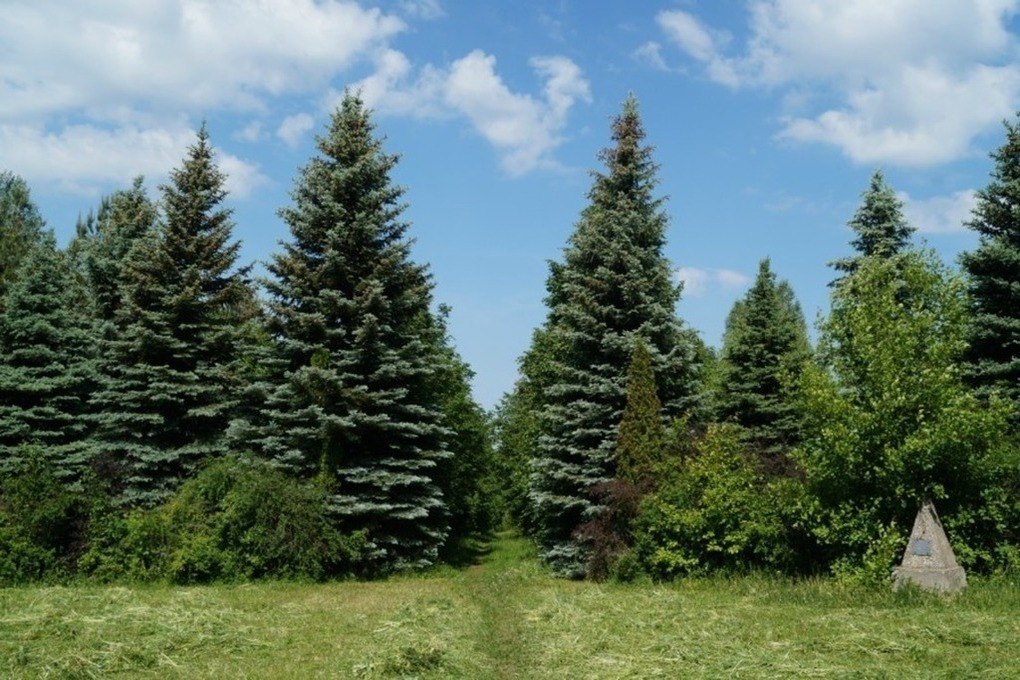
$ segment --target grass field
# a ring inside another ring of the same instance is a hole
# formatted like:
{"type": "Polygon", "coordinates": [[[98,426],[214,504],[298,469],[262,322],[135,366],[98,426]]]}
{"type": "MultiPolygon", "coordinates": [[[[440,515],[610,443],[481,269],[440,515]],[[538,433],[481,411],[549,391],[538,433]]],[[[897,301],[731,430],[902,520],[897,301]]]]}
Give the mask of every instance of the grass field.
{"type": "Polygon", "coordinates": [[[695,678],[700,677],[939,678],[1016,678],[1020,673],[1020,591],[1003,583],[977,582],[957,598],[845,589],[830,581],[795,582],[763,578],[691,580],[671,585],[590,584],[553,579],[538,566],[526,542],[502,535],[479,565],[369,583],[304,584],[274,583],[204,587],[35,587],[0,589],[0,676],[70,678],[112,677],[209,678],[695,678]]]}

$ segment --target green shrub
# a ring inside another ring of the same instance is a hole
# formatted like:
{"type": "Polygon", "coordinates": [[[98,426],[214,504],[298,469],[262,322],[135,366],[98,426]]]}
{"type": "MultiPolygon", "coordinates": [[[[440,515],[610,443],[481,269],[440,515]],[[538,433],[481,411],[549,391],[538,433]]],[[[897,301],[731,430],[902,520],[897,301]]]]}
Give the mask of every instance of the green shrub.
{"type": "Polygon", "coordinates": [[[69,489],[57,479],[43,457],[32,451],[27,451],[22,461],[0,485],[0,584],[16,583],[62,577],[72,571],[75,558],[81,547],[84,521],[84,507],[81,495],[69,489]]]}
{"type": "Polygon", "coordinates": [[[739,431],[732,425],[713,425],[697,444],[695,455],[686,461],[670,484],[644,500],[635,525],[635,554],[643,569],[656,579],[666,579],[689,574],[700,574],[715,570],[736,571],[754,568],[787,568],[792,560],[787,529],[775,493],[784,490],[779,484],[790,485],[790,479],[772,486],[766,484],[757,471],[755,459],[744,450],[739,431]]]}
{"type": "Polygon", "coordinates": [[[332,527],[325,513],[324,491],[315,486],[299,482],[264,463],[229,458],[214,462],[185,484],[166,505],[147,511],[137,510],[121,516],[113,515],[95,524],[92,545],[79,563],[82,571],[102,580],[142,580],[165,579],[178,584],[261,578],[319,579],[355,571],[367,543],[362,535],[342,536],[332,527]]]}

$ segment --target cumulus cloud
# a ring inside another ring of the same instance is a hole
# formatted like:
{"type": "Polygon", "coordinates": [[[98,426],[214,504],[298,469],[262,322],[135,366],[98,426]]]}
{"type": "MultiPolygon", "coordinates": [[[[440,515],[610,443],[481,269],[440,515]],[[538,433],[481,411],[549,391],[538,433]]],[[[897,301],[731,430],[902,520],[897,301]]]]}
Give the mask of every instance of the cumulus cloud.
{"type": "Polygon", "coordinates": [[[974,190],[962,190],[946,196],[937,196],[924,199],[915,199],[904,193],[897,194],[904,205],[903,212],[907,220],[921,232],[940,234],[966,231],[965,223],[971,219],[973,210],[976,205],[976,196],[974,190]]]}
{"type": "MultiPolygon", "coordinates": [[[[0,124],[0,166],[13,168],[28,181],[56,185],[65,190],[85,194],[94,193],[99,185],[114,184],[126,185],[135,175],[144,174],[153,185],[165,181],[170,169],[179,165],[188,147],[195,139],[195,132],[181,123],[168,128],[150,129],[128,126],[109,129],[84,124],[67,126],[58,132],[48,132],[40,126],[0,124]]],[[[235,196],[245,197],[253,189],[268,181],[256,166],[230,154],[219,153],[217,159],[221,168],[227,175],[227,190],[235,196]]]]}
{"type": "Polygon", "coordinates": [[[653,41],[649,41],[635,50],[631,55],[636,59],[649,65],[657,70],[665,71],[669,71],[670,69],[662,54],[662,46],[657,42],[653,41]]]}
{"type": "Polygon", "coordinates": [[[399,6],[402,13],[409,17],[427,20],[434,20],[445,16],[445,12],[438,0],[401,0],[399,6]]]}
{"type": "Polygon", "coordinates": [[[740,289],[748,285],[751,281],[750,277],[736,271],[724,268],[710,269],[705,269],[693,267],[678,267],[675,272],[677,277],[684,285],[684,295],[692,297],[703,297],[713,289],[720,289],[730,291],[740,289]]]}
{"type": "MultiPolygon", "coordinates": [[[[102,2],[71,3],[58,0],[10,0],[4,3],[0,32],[0,165],[39,181],[82,190],[144,173],[157,177],[178,162],[191,132],[183,121],[218,110],[247,111],[262,116],[275,96],[315,90],[406,28],[402,19],[348,0],[278,0],[270,3],[235,0],[106,0],[102,2]]],[[[235,195],[243,195],[265,179],[254,164],[223,153],[220,159],[235,195]]],[[[233,136],[250,142],[262,138],[261,124],[256,121],[233,136]]],[[[284,130],[289,140],[297,137],[302,120],[294,120],[284,130]]]]}
{"type": "MultiPolygon", "coordinates": [[[[429,64],[416,71],[406,56],[397,50],[387,49],[377,55],[375,73],[355,85],[369,106],[383,113],[421,117],[464,117],[471,123],[474,130],[495,147],[500,155],[502,168],[512,175],[519,175],[537,168],[557,166],[552,153],[563,141],[562,133],[570,111],[577,101],[591,102],[590,87],[580,68],[570,59],[559,56],[534,57],[529,64],[544,83],[541,97],[510,90],[497,72],[495,57],[478,49],[442,68],[429,64]]],[[[334,102],[340,93],[332,93],[334,102]]]]}
{"type": "Polygon", "coordinates": [[[301,140],[314,126],[314,120],[311,115],[304,113],[299,113],[285,118],[281,123],[276,132],[277,136],[286,143],[289,147],[295,147],[301,140]]]}
{"type": "Polygon", "coordinates": [[[956,0],[934,4],[925,0],[753,0],[749,6],[750,38],[733,55],[726,52],[727,35],[712,30],[690,13],[677,10],[662,11],[656,18],[662,30],[679,49],[704,67],[707,77],[726,86],[775,88],[791,95],[806,85],[823,94],[814,111],[786,118],[779,136],[791,140],[832,144],[857,163],[927,166],[948,162],[969,153],[972,139],[1012,113],[1020,101],[1020,67],[1013,58],[1018,45],[1007,24],[1020,7],[1018,0],[956,0]]]}

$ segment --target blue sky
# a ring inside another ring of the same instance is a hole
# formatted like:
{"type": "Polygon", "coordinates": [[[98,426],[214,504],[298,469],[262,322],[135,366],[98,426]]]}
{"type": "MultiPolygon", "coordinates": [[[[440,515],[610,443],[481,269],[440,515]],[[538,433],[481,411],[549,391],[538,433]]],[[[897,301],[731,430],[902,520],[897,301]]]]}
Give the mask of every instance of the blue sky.
{"type": "Polygon", "coordinates": [[[245,261],[265,260],[288,234],[276,215],[344,86],[361,87],[389,150],[403,155],[394,178],[406,186],[416,259],[432,264],[437,300],[453,306],[451,329],[460,352],[476,370],[475,395],[488,408],[514,383],[517,359],[542,319],[547,260],[557,259],[584,203],[597,151],[608,143],[609,121],[630,91],[638,98],[672,218],[666,253],[686,287],[678,312],[712,344],[718,346],[726,314],[767,255],[780,276],[792,282],[810,322],[827,307],[828,262],[849,252],[846,226],[874,169],[882,167],[922,238],[948,262],[977,241],[961,224],[992,165],[986,154],[1002,142],[1002,122],[1020,107],[1016,0],[700,0],[629,3],[589,0],[486,3],[448,0],[333,1],[130,0],[0,0],[0,167],[22,175],[61,242],[70,238],[76,216],[141,173],[153,189],[180,160],[199,122],[206,119],[232,192],[230,197],[245,261]]]}

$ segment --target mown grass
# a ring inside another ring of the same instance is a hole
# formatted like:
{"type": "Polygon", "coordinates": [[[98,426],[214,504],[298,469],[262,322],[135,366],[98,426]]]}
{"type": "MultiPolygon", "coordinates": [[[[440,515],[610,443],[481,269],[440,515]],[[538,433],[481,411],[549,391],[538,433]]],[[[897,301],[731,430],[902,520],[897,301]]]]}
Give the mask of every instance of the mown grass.
{"type": "Polygon", "coordinates": [[[0,676],[70,678],[133,677],[188,678],[647,678],[752,677],[899,678],[1017,677],[1020,651],[1020,592],[1006,583],[977,581],[961,596],[950,598],[845,588],[829,580],[793,581],[763,577],[693,580],[668,585],[579,583],[552,578],[538,565],[527,542],[503,536],[479,565],[369,583],[302,584],[272,583],[186,588],[164,587],[31,587],[0,590],[0,676]]]}

